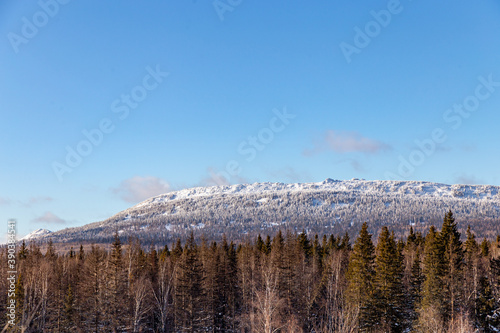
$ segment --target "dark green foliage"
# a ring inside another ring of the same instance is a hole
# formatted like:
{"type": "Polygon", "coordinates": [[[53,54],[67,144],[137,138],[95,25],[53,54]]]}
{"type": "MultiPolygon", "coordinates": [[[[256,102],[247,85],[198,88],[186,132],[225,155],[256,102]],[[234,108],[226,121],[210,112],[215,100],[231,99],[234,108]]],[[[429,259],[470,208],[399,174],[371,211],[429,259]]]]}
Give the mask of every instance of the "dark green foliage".
{"type": "Polygon", "coordinates": [[[490,244],[486,238],[481,242],[480,246],[481,252],[481,256],[486,258],[489,257],[490,251],[490,244]]]}
{"type": "Polygon", "coordinates": [[[429,231],[429,232],[425,238],[424,255],[423,260],[423,268],[424,282],[422,288],[422,300],[421,305],[424,311],[426,311],[431,308],[436,310],[440,314],[444,313],[443,277],[444,275],[444,262],[436,229],[432,226],[429,231]]]}
{"type": "Polygon", "coordinates": [[[463,309],[465,296],[462,291],[461,285],[463,284],[462,274],[464,265],[464,252],[455,220],[451,211],[445,214],[442,229],[439,236],[439,242],[440,252],[442,253],[444,262],[443,271],[443,281],[444,295],[443,300],[445,308],[443,314],[445,318],[454,319],[456,314],[460,313],[463,309]]]}
{"type": "MultiPolygon", "coordinates": [[[[457,332],[457,324],[467,317],[480,332],[497,332],[500,327],[500,261],[497,243],[485,241],[478,245],[475,234],[468,228],[463,245],[452,213],[446,213],[441,232],[432,227],[424,238],[410,227],[404,242],[385,226],[379,231],[375,248],[366,223],[362,227],[352,247],[348,235],[309,235],[304,231],[298,234],[289,231],[258,237],[251,241],[235,244],[223,236],[217,242],[200,239],[198,245],[192,233],[183,245],[179,238],[173,246],[145,244],[134,238],[124,246],[116,233],[111,244],[104,248],[93,245],[75,252],[54,244],[40,246],[33,242],[19,246],[19,272],[15,290],[18,306],[17,319],[29,332],[114,332],[263,332],[266,322],[276,332],[457,332]]],[[[0,268],[0,277],[6,282],[5,268],[0,268]]],[[[6,252],[0,248],[0,258],[5,258],[6,252]]],[[[470,325],[462,331],[474,332],[470,325]]],[[[0,291],[6,289],[3,281],[0,291]]]]}
{"type": "Polygon", "coordinates": [[[69,283],[64,302],[64,326],[66,330],[71,331],[74,327],[74,309],[75,301],[73,291],[71,285],[69,283]]]}
{"type": "Polygon", "coordinates": [[[199,256],[198,247],[195,242],[193,234],[191,234],[186,243],[181,257],[179,261],[176,279],[176,292],[175,296],[176,312],[176,325],[180,332],[200,332],[206,325],[206,318],[203,313],[206,302],[205,293],[203,286],[204,275],[203,266],[199,256]]]}
{"type": "Polygon", "coordinates": [[[347,232],[346,232],[341,241],[339,247],[339,249],[343,250],[347,250],[350,251],[351,249],[350,238],[347,232]]]}
{"type": "Polygon", "coordinates": [[[421,304],[422,294],[422,286],[424,278],[422,272],[421,265],[420,254],[419,250],[417,250],[415,258],[411,267],[411,273],[410,277],[409,290],[407,297],[408,306],[407,310],[409,326],[410,325],[416,324],[417,318],[417,311],[421,304]]]}
{"type": "Polygon", "coordinates": [[[312,247],[305,231],[303,230],[298,236],[298,241],[301,248],[306,257],[307,258],[309,258],[311,256],[312,252],[312,247]]]}
{"type": "Polygon", "coordinates": [[[377,243],[376,254],[374,284],[374,310],[375,308],[374,320],[378,326],[386,332],[401,332],[405,329],[402,324],[405,312],[404,305],[404,293],[402,281],[403,275],[403,267],[401,254],[393,235],[389,234],[387,227],[383,227],[377,243]]]}
{"type": "Polygon", "coordinates": [[[376,323],[374,316],[374,288],[375,266],[375,249],[371,238],[371,234],[368,233],[368,224],[364,223],[354,245],[349,262],[347,276],[348,281],[347,294],[347,298],[349,305],[359,313],[358,324],[360,331],[366,331],[376,323]]]}

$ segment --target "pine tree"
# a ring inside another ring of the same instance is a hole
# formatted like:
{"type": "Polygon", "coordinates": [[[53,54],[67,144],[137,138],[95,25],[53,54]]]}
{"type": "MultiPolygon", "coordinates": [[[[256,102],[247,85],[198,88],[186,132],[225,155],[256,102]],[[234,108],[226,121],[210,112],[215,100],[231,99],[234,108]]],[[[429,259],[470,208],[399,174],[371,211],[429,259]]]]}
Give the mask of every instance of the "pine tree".
{"type": "MultiPolygon", "coordinates": [[[[340,250],[344,250],[351,251],[350,237],[349,236],[347,231],[341,240],[339,247],[340,250]]],[[[337,242],[338,244],[340,243],[338,242],[337,242]]]]}
{"type": "Polygon", "coordinates": [[[486,258],[489,257],[490,251],[490,242],[485,238],[484,238],[480,245],[481,252],[481,256],[486,258]]]}
{"type": "Polygon", "coordinates": [[[73,291],[71,284],[68,284],[68,288],[66,294],[64,302],[64,329],[68,331],[72,331],[74,328],[74,307],[75,301],[73,291]]]}
{"type": "Polygon", "coordinates": [[[443,256],[444,262],[443,283],[444,293],[444,301],[445,309],[443,313],[447,319],[454,320],[456,314],[460,313],[463,309],[464,297],[461,287],[463,283],[462,277],[464,261],[464,254],[460,237],[453,214],[450,210],[445,216],[443,223],[442,229],[439,235],[440,250],[443,256]]]}
{"type": "Polygon", "coordinates": [[[23,277],[21,273],[20,273],[17,278],[15,286],[15,290],[16,310],[16,324],[22,321],[23,320],[25,304],[25,291],[23,277]]]}
{"type": "Polygon", "coordinates": [[[407,246],[415,245],[417,240],[417,239],[412,226],[410,226],[410,230],[409,235],[407,238],[407,246]]]}
{"type": "Polygon", "coordinates": [[[55,260],[57,257],[53,243],[53,241],[51,240],[49,240],[48,245],[46,252],[45,257],[50,260],[55,260]]]}
{"type": "Polygon", "coordinates": [[[192,232],[185,245],[182,256],[179,261],[176,279],[176,299],[175,303],[176,309],[176,327],[181,332],[200,332],[205,325],[206,318],[203,312],[206,305],[205,292],[202,286],[204,278],[203,268],[198,249],[192,232]]]}
{"type": "Polygon", "coordinates": [[[85,252],[82,244],[80,244],[80,247],[78,257],[79,261],[83,261],[85,256],[85,252]]]}
{"type": "Polygon", "coordinates": [[[174,247],[171,253],[172,257],[173,257],[174,261],[180,258],[183,252],[183,248],[182,247],[180,238],[178,238],[174,247]]]}
{"type": "Polygon", "coordinates": [[[423,270],[424,280],[422,288],[422,297],[419,322],[420,327],[427,327],[428,323],[427,321],[428,317],[422,315],[426,314],[437,318],[431,318],[438,323],[442,323],[444,312],[444,296],[443,289],[444,263],[442,253],[438,239],[439,235],[436,231],[435,227],[431,226],[425,240],[423,263],[423,270]]]}
{"type": "Polygon", "coordinates": [[[409,284],[408,307],[408,321],[410,326],[415,325],[418,317],[417,310],[421,305],[423,277],[421,267],[420,253],[417,248],[416,256],[411,267],[411,272],[409,284]]]}
{"type": "Polygon", "coordinates": [[[267,234],[266,239],[263,249],[263,250],[266,255],[269,255],[271,251],[271,239],[269,234],[268,236],[267,234]]]}
{"type": "Polygon", "coordinates": [[[489,329],[494,332],[500,332],[500,257],[495,259],[490,259],[490,271],[491,269],[490,285],[492,289],[493,296],[496,301],[491,305],[492,309],[491,314],[487,315],[486,319],[489,329]]]}
{"type": "Polygon", "coordinates": [[[348,304],[358,313],[358,327],[360,332],[366,332],[374,323],[373,312],[374,298],[373,300],[374,289],[373,282],[374,284],[375,268],[374,270],[375,251],[371,236],[368,232],[368,224],[364,222],[358,237],[355,242],[349,262],[347,276],[348,280],[347,295],[348,304]]]}
{"type": "Polygon", "coordinates": [[[464,244],[465,251],[464,282],[464,293],[470,296],[466,298],[465,306],[469,313],[470,313],[477,317],[477,304],[476,300],[478,296],[479,270],[480,250],[474,234],[468,225],[466,233],[467,238],[464,244]]]}
{"type": "Polygon", "coordinates": [[[106,297],[105,293],[106,279],[104,272],[106,255],[104,251],[97,245],[92,245],[89,253],[86,257],[83,275],[82,287],[83,289],[82,293],[84,297],[84,303],[82,307],[83,313],[81,314],[84,318],[84,326],[87,331],[92,331],[99,332],[100,328],[103,324],[105,319],[106,307],[105,308],[106,297]]]}
{"type": "Polygon", "coordinates": [[[499,332],[493,330],[492,327],[495,327],[495,322],[491,320],[494,316],[495,300],[490,283],[486,276],[482,276],[479,280],[479,283],[475,306],[477,311],[476,312],[477,322],[484,332],[499,332]]]}
{"type": "Polygon", "coordinates": [[[256,249],[262,253],[265,253],[266,251],[266,247],[264,241],[262,239],[261,235],[259,234],[256,241],[255,245],[256,249]]]}
{"type": "Polygon", "coordinates": [[[113,242],[111,246],[111,250],[108,267],[108,282],[107,286],[109,293],[110,303],[107,309],[109,320],[112,324],[111,327],[115,332],[125,326],[124,315],[126,313],[124,305],[128,303],[127,294],[127,279],[126,272],[124,268],[124,263],[122,249],[122,244],[117,233],[115,233],[113,242]]]}
{"type": "Polygon", "coordinates": [[[20,248],[18,252],[18,256],[20,260],[23,260],[27,258],[29,252],[25,242],[25,240],[23,240],[20,248]]]}
{"type": "Polygon", "coordinates": [[[384,226],[380,234],[377,245],[376,252],[374,285],[375,289],[375,305],[377,322],[378,326],[386,332],[402,332],[404,328],[402,324],[404,313],[404,297],[402,280],[403,274],[403,268],[401,255],[397,248],[394,236],[389,234],[388,228],[384,226]]]}
{"type": "Polygon", "coordinates": [[[303,230],[298,236],[298,240],[299,244],[307,259],[311,256],[312,252],[312,247],[305,231],[303,230]]]}

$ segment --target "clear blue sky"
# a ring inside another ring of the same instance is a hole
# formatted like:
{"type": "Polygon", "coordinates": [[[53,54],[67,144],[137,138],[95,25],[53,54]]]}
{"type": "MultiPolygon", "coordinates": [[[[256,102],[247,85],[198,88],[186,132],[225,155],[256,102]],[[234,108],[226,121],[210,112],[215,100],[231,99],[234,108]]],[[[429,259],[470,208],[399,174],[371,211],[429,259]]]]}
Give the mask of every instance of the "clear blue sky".
{"type": "Polygon", "coordinates": [[[54,230],[102,220],[142,200],[166,191],[208,184],[266,181],[277,182],[303,182],[350,178],[422,180],[446,183],[500,184],[499,170],[500,154],[500,3],[490,0],[480,2],[415,0],[354,2],[350,1],[208,1],[64,1],[48,0],[24,2],[10,0],[0,3],[0,221],[17,218],[19,237],[39,227],[54,230]],[[425,143],[419,149],[416,140],[425,143]]]}

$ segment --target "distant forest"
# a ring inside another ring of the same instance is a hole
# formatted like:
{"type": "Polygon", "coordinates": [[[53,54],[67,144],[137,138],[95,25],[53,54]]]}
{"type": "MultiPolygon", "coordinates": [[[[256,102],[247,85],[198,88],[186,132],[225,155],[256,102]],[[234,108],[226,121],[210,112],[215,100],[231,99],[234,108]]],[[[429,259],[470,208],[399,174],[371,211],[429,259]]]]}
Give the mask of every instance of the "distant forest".
{"type": "MultiPolygon", "coordinates": [[[[356,238],[352,242],[348,234],[319,236],[303,233],[279,232],[245,241],[227,239],[217,242],[195,239],[193,234],[183,242],[179,239],[170,247],[142,243],[138,238],[120,239],[117,233],[109,247],[95,245],[85,248],[81,246],[63,253],[57,248],[62,245],[50,243],[43,248],[35,242],[19,245],[17,253],[18,277],[15,285],[17,332],[264,332],[436,332],[440,333],[500,332],[500,238],[479,240],[469,228],[462,239],[451,211],[446,213],[440,228],[432,226],[423,234],[410,228],[405,238],[398,238],[386,227],[381,227],[378,237],[372,237],[365,222],[356,238]]],[[[2,264],[0,270],[0,329],[7,325],[7,266],[2,264]]],[[[0,250],[1,263],[7,262],[7,248],[0,250]]]]}

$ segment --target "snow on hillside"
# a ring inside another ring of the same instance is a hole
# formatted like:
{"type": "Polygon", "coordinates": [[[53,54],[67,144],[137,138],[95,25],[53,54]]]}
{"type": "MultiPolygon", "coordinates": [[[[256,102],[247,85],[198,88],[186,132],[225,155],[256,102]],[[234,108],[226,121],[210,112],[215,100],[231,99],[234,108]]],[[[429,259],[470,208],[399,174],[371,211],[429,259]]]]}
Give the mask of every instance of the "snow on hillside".
{"type": "Polygon", "coordinates": [[[285,192],[328,191],[338,191],[356,193],[366,193],[392,195],[403,194],[424,197],[456,197],[476,199],[495,199],[500,201],[499,190],[500,187],[487,185],[448,185],[428,182],[406,181],[368,181],[355,179],[346,181],[328,179],[318,183],[294,183],[290,184],[278,183],[267,183],[242,184],[223,186],[201,187],[186,189],[157,196],[149,199],[133,207],[131,209],[172,201],[190,198],[215,196],[220,195],[228,195],[265,194],[272,192],[277,194],[285,192]]]}
{"type": "Polygon", "coordinates": [[[225,233],[239,236],[260,233],[271,233],[283,228],[298,231],[304,229],[309,231],[338,233],[357,229],[362,222],[368,221],[375,229],[382,225],[390,225],[403,233],[411,225],[420,230],[431,224],[439,224],[445,212],[451,209],[460,223],[491,223],[493,233],[500,224],[500,187],[485,185],[452,185],[415,181],[369,181],[356,179],[344,181],[328,179],[318,183],[260,183],[192,188],[164,194],[146,200],[103,221],[76,228],[66,229],[49,235],[61,239],[109,239],[115,231],[124,236],[135,236],[147,239],[170,239],[187,234],[191,231],[219,236],[225,233]]]}
{"type": "Polygon", "coordinates": [[[49,230],[40,228],[36,230],[21,238],[20,240],[27,240],[36,238],[48,235],[51,233],[53,233],[49,230]]]}

